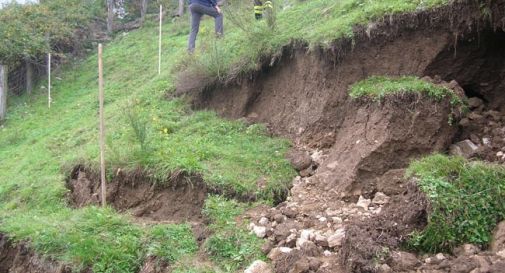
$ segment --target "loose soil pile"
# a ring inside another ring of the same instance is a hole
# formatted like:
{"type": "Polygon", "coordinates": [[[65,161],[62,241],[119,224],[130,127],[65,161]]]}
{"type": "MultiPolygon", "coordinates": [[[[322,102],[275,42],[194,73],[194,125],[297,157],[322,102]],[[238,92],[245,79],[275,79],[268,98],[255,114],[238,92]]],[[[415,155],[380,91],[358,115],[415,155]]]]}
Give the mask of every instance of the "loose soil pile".
{"type": "MultiPolygon", "coordinates": [[[[157,184],[148,179],[142,172],[130,173],[128,174],[118,171],[113,179],[107,185],[107,202],[119,211],[131,213],[135,217],[150,221],[170,223],[201,222],[203,220],[201,212],[207,193],[207,189],[201,178],[197,176],[192,176],[182,173],[173,174],[170,179],[162,184],[157,184]]],[[[100,202],[100,180],[98,175],[78,165],[74,170],[67,184],[70,191],[70,200],[73,206],[78,207],[86,206],[92,204],[97,206],[100,202]]]]}

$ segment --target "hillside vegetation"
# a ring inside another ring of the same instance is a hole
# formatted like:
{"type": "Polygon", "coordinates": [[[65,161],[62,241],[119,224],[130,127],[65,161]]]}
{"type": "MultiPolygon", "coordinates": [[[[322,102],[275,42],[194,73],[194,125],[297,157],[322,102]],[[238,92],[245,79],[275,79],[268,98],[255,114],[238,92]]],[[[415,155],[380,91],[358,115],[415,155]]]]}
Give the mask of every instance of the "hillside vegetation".
{"type": "MultiPolygon", "coordinates": [[[[192,111],[183,98],[166,99],[175,88],[177,71],[185,70],[194,73],[204,73],[212,79],[224,80],[255,68],[263,57],[279,54],[281,47],[295,41],[303,41],[312,46],[329,46],[332,41],[344,37],[351,38],[353,27],[393,13],[410,12],[446,4],[444,0],[341,0],[315,0],[278,5],[276,23],[274,28],[253,20],[252,8],[233,1],[225,14],[227,28],[225,38],[216,40],[212,32],[214,22],[206,20],[197,41],[198,52],[193,56],[187,56],[186,45],[188,29],[187,18],[164,23],[162,74],[157,75],[157,28],[154,22],[148,22],[142,29],[129,33],[119,33],[114,41],[105,46],[104,60],[106,88],[107,163],[109,179],[120,167],[125,173],[141,169],[156,183],[165,183],[172,172],[182,171],[201,175],[209,187],[233,197],[253,196],[260,202],[271,204],[279,193],[285,191],[296,174],[284,156],[291,144],[286,140],[269,136],[264,126],[221,119],[211,111],[192,111]],[[260,181],[266,185],[258,187],[260,181]]],[[[79,268],[91,267],[94,272],[137,272],[148,255],[155,255],[173,264],[196,255],[197,245],[188,225],[139,225],[129,216],[119,214],[111,208],[88,207],[80,209],[70,208],[67,203],[65,182],[74,166],[81,165],[98,170],[98,115],[96,53],[79,62],[62,68],[53,85],[53,106],[48,110],[43,81],[35,97],[10,97],[8,121],[0,128],[0,230],[17,241],[25,240],[39,253],[79,268]]],[[[216,265],[207,270],[232,272],[263,256],[258,250],[261,243],[236,224],[234,219],[250,205],[213,195],[206,203],[205,212],[212,222],[210,229],[214,232],[204,247],[216,265]]],[[[412,168],[413,175],[425,173],[422,162],[412,168]]],[[[466,175],[476,175],[472,170],[460,173],[462,186],[466,185],[466,175]]],[[[487,234],[470,239],[476,242],[485,242],[487,234]]],[[[181,264],[177,272],[195,272],[181,264]]],[[[444,242],[436,241],[437,249],[445,248],[444,242]]],[[[500,178],[503,170],[491,169],[500,178]]],[[[433,176],[441,185],[446,182],[439,177],[433,176]]],[[[434,188],[422,184],[423,189],[429,191],[434,188]]],[[[458,161],[457,169],[466,164],[458,161]]],[[[427,243],[423,236],[418,244],[427,243]]]]}

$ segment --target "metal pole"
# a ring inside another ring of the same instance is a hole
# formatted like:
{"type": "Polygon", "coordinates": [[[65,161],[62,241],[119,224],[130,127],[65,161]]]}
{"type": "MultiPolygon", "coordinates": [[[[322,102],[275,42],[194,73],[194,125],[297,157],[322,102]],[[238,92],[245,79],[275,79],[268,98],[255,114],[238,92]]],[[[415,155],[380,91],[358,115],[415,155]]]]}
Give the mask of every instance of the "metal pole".
{"type": "Polygon", "coordinates": [[[102,53],[103,49],[102,48],[102,44],[98,44],[98,62],[99,84],[99,108],[100,130],[100,135],[99,139],[100,143],[100,153],[101,175],[101,196],[102,206],[105,207],[106,205],[106,191],[105,168],[105,133],[104,110],[104,91],[103,70],[102,53]]]}
{"type": "Polygon", "coordinates": [[[162,10],[162,5],[160,5],[160,12],[159,19],[160,17],[159,24],[159,50],[158,54],[159,59],[158,66],[158,73],[160,76],[161,72],[161,61],[162,43],[162,15],[163,17],[162,10]]]}

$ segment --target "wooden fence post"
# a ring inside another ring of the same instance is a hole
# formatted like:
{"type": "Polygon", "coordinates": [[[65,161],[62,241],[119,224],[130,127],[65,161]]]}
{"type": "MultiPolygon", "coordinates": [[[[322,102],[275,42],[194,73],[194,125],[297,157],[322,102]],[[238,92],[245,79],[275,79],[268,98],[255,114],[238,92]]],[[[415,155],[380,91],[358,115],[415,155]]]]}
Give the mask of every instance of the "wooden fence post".
{"type": "Polygon", "coordinates": [[[162,43],[162,21],[163,17],[162,10],[162,5],[160,5],[159,23],[159,50],[158,54],[159,59],[158,66],[158,73],[160,76],[161,72],[161,61],[162,43]]]}
{"type": "Polygon", "coordinates": [[[47,65],[48,75],[48,108],[52,107],[51,106],[52,101],[51,94],[51,62],[52,58],[51,53],[48,53],[48,61],[47,65]]]}
{"type": "Polygon", "coordinates": [[[8,71],[7,66],[0,64],[0,122],[4,120],[6,116],[7,108],[7,103],[8,81],[7,74],[8,76],[7,69],[8,71]]]}
{"type": "Polygon", "coordinates": [[[99,108],[100,130],[100,134],[99,138],[100,144],[100,155],[101,177],[101,194],[102,206],[105,207],[106,205],[106,191],[105,168],[105,133],[104,110],[104,92],[103,69],[103,64],[102,57],[103,53],[102,44],[98,44],[98,62],[99,84],[99,108]]]}
{"type": "Polygon", "coordinates": [[[32,95],[31,94],[33,90],[33,66],[27,59],[26,64],[26,91],[28,95],[32,95]]]}

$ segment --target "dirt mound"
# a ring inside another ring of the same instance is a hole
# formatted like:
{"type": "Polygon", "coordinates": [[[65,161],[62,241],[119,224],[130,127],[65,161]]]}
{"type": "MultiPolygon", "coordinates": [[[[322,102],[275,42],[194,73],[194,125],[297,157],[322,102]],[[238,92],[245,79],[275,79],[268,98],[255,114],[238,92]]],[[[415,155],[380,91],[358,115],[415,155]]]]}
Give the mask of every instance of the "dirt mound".
{"type": "MultiPolygon", "coordinates": [[[[164,184],[154,184],[141,172],[132,173],[128,174],[118,171],[112,180],[107,185],[107,202],[119,211],[123,212],[126,211],[130,212],[133,216],[141,218],[147,221],[163,221],[172,223],[195,222],[200,222],[203,220],[201,211],[207,194],[207,189],[201,178],[197,176],[192,176],[182,173],[172,175],[169,181],[164,184]]],[[[67,185],[70,190],[69,199],[72,205],[76,207],[80,207],[99,204],[100,183],[99,176],[95,173],[78,165],[73,171],[67,183],[67,185]]]]}
{"type": "MultiPolygon", "coordinates": [[[[5,235],[0,234],[0,272],[3,273],[69,273],[73,272],[71,268],[53,261],[41,257],[36,254],[24,243],[13,245],[5,235]]],[[[84,270],[79,273],[91,273],[91,270],[84,270]]]]}

